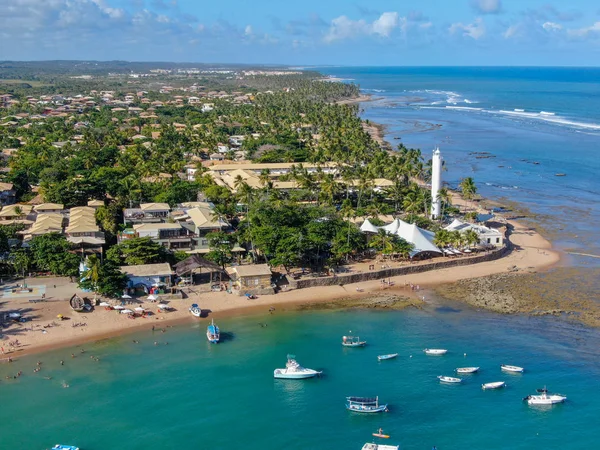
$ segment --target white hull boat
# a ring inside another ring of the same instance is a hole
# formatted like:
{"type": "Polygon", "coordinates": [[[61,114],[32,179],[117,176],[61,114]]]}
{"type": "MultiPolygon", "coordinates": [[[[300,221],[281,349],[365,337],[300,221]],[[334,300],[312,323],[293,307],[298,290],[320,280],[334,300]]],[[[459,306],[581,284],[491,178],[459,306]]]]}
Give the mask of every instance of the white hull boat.
{"type": "Polygon", "coordinates": [[[448,350],[444,349],[424,349],[425,354],[437,356],[446,354],[448,350]]]}
{"type": "Polygon", "coordinates": [[[365,346],[367,342],[365,341],[361,341],[359,337],[347,336],[343,336],[342,339],[342,345],[346,347],[363,347],[365,346]]]}
{"type": "Polygon", "coordinates": [[[201,308],[196,304],[192,304],[189,309],[189,312],[195,317],[201,317],[201,312],[202,314],[201,308]]]}
{"type": "Polygon", "coordinates": [[[305,368],[299,365],[295,359],[295,355],[288,355],[288,360],[285,368],[281,369],[274,369],[274,378],[279,379],[305,379],[314,377],[321,374],[322,372],[311,369],[305,368]]]}
{"type": "Polygon", "coordinates": [[[454,384],[458,384],[462,382],[462,379],[453,377],[443,376],[438,376],[437,378],[441,381],[439,382],[454,384]]]}
{"type": "Polygon", "coordinates": [[[567,397],[559,394],[552,394],[548,393],[548,391],[545,387],[542,389],[537,389],[538,395],[530,395],[524,398],[525,401],[527,401],[528,405],[552,405],[565,402],[567,399],[567,397]]]}
{"type": "Polygon", "coordinates": [[[522,367],[510,365],[501,365],[501,370],[506,372],[517,373],[522,373],[524,372],[524,368],[522,367]]]}
{"type": "Polygon", "coordinates": [[[398,353],[393,353],[395,354],[378,355],[377,357],[379,361],[387,360],[395,358],[398,356],[398,353]]]}
{"type": "Polygon", "coordinates": [[[455,371],[460,374],[470,374],[475,373],[479,371],[479,367],[466,367],[462,368],[457,368],[455,371]]]}
{"type": "Polygon", "coordinates": [[[355,397],[347,397],[346,400],[347,400],[346,409],[353,412],[364,413],[373,413],[388,412],[387,405],[388,404],[380,405],[378,401],[378,397],[373,398],[355,397]]]}
{"type": "Polygon", "coordinates": [[[362,446],[362,450],[398,450],[400,446],[394,445],[389,445],[370,443],[365,443],[363,447],[362,446]]]}
{"type": "Polygon", "coordinates": [[[505,382],[501,381],[497,382],[493,382],[482,384],[482,389],[484,390],[493,389],[497,389],[505,387],[505,382]]]}

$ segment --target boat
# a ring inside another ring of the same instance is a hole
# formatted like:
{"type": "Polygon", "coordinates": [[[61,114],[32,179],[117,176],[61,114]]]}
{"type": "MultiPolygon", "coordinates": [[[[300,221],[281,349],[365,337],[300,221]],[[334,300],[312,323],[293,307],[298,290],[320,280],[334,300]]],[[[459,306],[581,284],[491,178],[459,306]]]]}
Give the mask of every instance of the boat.
{"type": "Polygon", "coordinates": [[[60,444],[56,444],[56,445],[52,447],[52,450],[79,450],[79,448],[75,446],[69,445],[60,444]]]}
{"type": "Polygon", "coordinates": [[[398,353],[394,353],[392,354],[378,355],[377,357],[379,361],[391,359],[396,358],[398,355],[398,353]]]}
{"type": "Polygon", "coordinates": [[[211,323],[207,328],[207,338],[210,343],[218,343],[220,338],[220,333],[219,328],[218,326],[214,324],[214,318],[211,323]]]}
{"type": "Polygon", "coordinates": [[[441,381],[439,382],[448,383],[452,383],[457,384],[462,382],[462,379],[453,377],[445,376],[438,376],[437,378],[441,381]]]}
{"type": "Polygon", "coordinates": [[[85,301],[80,297],[76,294],[75,294],[70,298],[69,303],[72,309],[77,312],[82,312],[85,308],[85,301]]]}
{"type": "Polygon", "coordinates": [[[197,317],[201,317],[201,308],[195,303],[190,306],[189,311],[193,316],[197,317]]]}
{"type": "Polygon", "coordinates": [[[444,349],[424,349],[425,354],[430,355],[442,355],[446,354],[448,350],[444,349]]]}
{"type": "Polygon", "coordinates": [[[493,382],[482,384],[482,389],[484,390],[493,389],[497,389],[505,387],[505,382],[501,381],[497,382],[493,382]]]}
{"type": "Polygon", "coordinates": [[[305,379],[314,377],[321,374],[322,372],[302,367],[296,360],[294,355],[287,355],[288,360],[284,369],[274,369],[274,378],[279,379],[305,379]]]}
{"type": "Polygon", "coordinates": [[[530,405],[551,405],[566,402],[567,397],[560,394],[550,394],[545,386],[543,389],[537,389],[538,394],[526,396],[523,400],[525,401],[530,405]]]}
{"type": "Polygon", "coordinates": [[[362,450],[398,450],[400,446],[396,445],[389,445],[370,443],[365,443],[363,447],[362,446],[362,450]]]}
{"type": "Polygon", "coordinates": [[[376,433],[372,433],[373,436],[376,437],[384,439],[386,439],[390,438],[390,436],[383,433],[383,430],[380,428],[376,433]]]}
{"type": "Polygon", "coordinates": [[[479,368],[480,367],[466,367],[462,368],[458,368],[454,370],[458,373],[465,374],[470,374],[478,372],[479,368]]]}
{"type": "Polygon", "coordinates": [[[342,345],[346,347],[363,347],[365,346],[367,342],[365,341],[361,341],[359,337],[349,336],[343,336],[342,341],[342,345]]]}
{"type": "Polygon", "coordinates": [[[373,398],[361,397],[347,397],[346,409],[353,412],[366,413],[373,413],[386,412],[388,411],[387,404],[381,405],[379,404],[378,397],[373,398]]]}
{"type": "Polygon", "coordinates": [[[524,368],[522,367],[510,365],[501,365],[501,370],[508,372],[517,373],[522,373],[524,372],[524,368]]]}

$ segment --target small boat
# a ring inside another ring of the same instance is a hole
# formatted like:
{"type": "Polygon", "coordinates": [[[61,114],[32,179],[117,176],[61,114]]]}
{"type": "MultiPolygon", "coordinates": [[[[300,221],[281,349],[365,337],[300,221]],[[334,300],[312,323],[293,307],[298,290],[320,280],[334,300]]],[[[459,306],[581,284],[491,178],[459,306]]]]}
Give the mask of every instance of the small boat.
{"type": "Polygon", "coordinates": [[[365,443],[363,447],[362,446],[362,450],[398,450],[400,446],[396,445],[389,445],[370,443],[365,443]]]}
{"type": "Polygon", "coordinates": [[[398,355],[398,353],[394,353],[392,354],[378,355],[377,357],[379,361],[392,359],[397,357],[398,355]]]}
{"type": "Polygon", "coordinates": [[[448,350],[446,349],[424,349],[425,354],[430,355],[442,355],[446,354],[448,350]]]}
{"type": "Polygon", "coordinates": [[[556,173],[555,176],[560,177],[562,177],[566,176],[566,173],[556,173]]]}
{"type": "Polygon", "coordinates": [[[493,389],[497,389],[505,387],[505,382],[501,381],[497,382],[493,382],[482,384],[482,389],[484,390],[493,389]]]}
{"type": "Polygon", "coordinates": [[[82,312],[85,308],[85,301],[80,297],[76,294],[75,294],[70,298],[69,303],[72,309],[77,312],[82,312]]]}
{"type": "Polygon", "coordinates": [[[321,374],[322,372],[302,367],[296,360],[294,355],[287,355],[288,360],[286,364],[286,368],[282,369],[274,369],[274,378],[279,379],[305,379],[314,377],[321,374]]]}
{"type": "Polygon", "coordinates": [[[201,308],[195,303],[190,306],[189,311],[193,316],[197,317],[201,317],[201,308]]]}
{"type": "Polygon", "coordinates": [[[75,446],[69,445],[60,444],[56,444],[53,448],[52,446],[52,450],[79,450],[79,448],[75,446]]]}
{"type": "Polygon", "coordinates": [[[353,412],[366,413],[371,413],[388,412],[387,405],[388,404],[380,405],[378,401],[378,397],[373,398],[359,397],[347,397],[346,409],[353,412]]]}
{"type": "Polygon", "coordinates": [[[522,373],[524,372],[524,368],[522,367],[510,365],[501,365],[501,370],[508,372],[517,373],[522,373]]]}
{"type": "Polygon", "coordinates": [[[359,337],[349,336],[343,336],[342,341],[342,345],[346,347],[363,347],[365,346],[367,342],[365,341],[361,341],[359,337]]]}
{"type": "Polygon", "coordinates": [[[458,373],[465,374],[470,374],[475,373],[479,371],[479,367],[466,367],[462,368],[458,368],[454,370],[458,373]]]}
{"type": "Polygon", "coordinates": [[[558,394],[549,394],[547,389],[545,387],[541,389],[537,389],[538,394],[534,395],[529,395],[522,400],[526,401],[530,405],[551,405],[565,402],[568,397],[558,394]]]}
{"type": "Polygon", "coordinates": [[[390,438],[390,436],[383,433],[383,430],[380,428],[376,433],[372,433],[373,436],[376,437],[384,439],[386,439],[390,438]]]}
{"type": "Polygon", "coordinates": [[[210,343],[218,343],[220,338],[220,332],[218,326],[214,324],[214,318],[211,323],[207,328],[207,338],[210,343]]]}
{"type": "Polygon", "coordinates": [[[362,450],[397,450],[401,447],[398,445],[392,445],[376,444],[372,442],[368,442],[363,446],[362,450]]]}
{"type": "Polygon", "coordinates": [[[446,383],[450,383],[457,384],[462,382],[462,379],[453,377],[445,376],[440,376],[436,377],[440,380],[440,382],[446,383]]]}

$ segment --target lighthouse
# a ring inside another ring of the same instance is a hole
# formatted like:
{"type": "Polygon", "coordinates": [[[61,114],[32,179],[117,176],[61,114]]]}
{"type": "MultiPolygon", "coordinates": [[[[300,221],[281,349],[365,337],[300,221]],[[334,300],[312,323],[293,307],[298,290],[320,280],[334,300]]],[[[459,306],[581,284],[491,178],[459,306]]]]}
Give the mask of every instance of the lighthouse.
{"type": "Polygon", "coordinates": [[[442,158],[441,153],[438,146],[433,152],[432,161],[432,170],[431,193],[432,198],[431,213],[432,219],[439,218],[441,212],[441,201],[439,197],[439,191],[442,185],[442,158]]]}

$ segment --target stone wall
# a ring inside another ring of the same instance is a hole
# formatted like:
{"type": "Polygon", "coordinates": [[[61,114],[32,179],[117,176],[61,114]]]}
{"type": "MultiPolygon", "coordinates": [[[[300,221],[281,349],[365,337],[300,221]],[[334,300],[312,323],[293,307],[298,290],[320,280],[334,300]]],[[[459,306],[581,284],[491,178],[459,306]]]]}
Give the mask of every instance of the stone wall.
{"type": "Polygon", "coordinates": [[[440,257],[430,263],[424,264],[418,264],[366,272],[317,278],[296,280],[290,280],[289,289],[299,289],[320,286],[343,285],[372,280],[378,280],[396,276],[407,275],[452,267],[465,266],[499,259],[509,252],[510,248],[510,241],[504,246],[486,253],[470,257],[460,258],[454,258],[440,257]]]}

